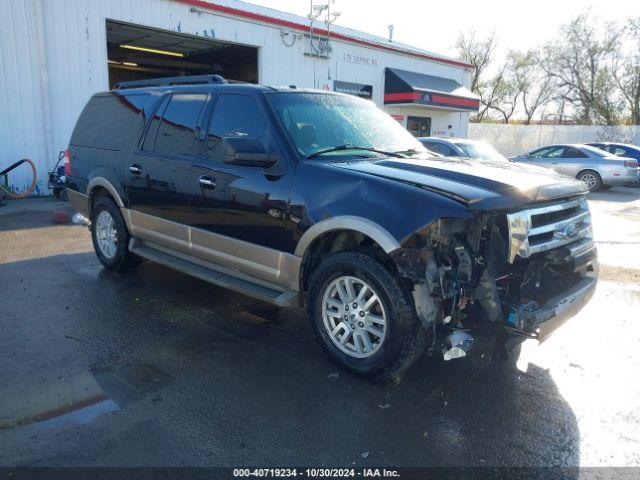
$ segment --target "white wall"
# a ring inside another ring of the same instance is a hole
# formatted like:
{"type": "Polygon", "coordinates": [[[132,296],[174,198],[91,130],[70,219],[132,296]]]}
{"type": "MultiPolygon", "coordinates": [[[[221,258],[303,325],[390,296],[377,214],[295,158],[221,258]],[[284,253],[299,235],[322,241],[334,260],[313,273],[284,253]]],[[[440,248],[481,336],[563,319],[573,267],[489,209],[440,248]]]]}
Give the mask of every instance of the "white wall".
{"type": "MultiPolygon", "coordinates": [[[[469,74],[462,68],[414,57],[334,40],[330,59],[320,59],[304,55],[306,40],[299,36],[292,47],[286,47],[282,41],[280,27],[261,24],[218,14],[191,12],[189,5],[173,0],[99,0],[0,0],[0,101],[5,107],[0,109],[0,165],[5,166],[22,157],[32,158],[38,166],[40,180],[37,193],[46,193],[46,172],[53,167],[59,151],[66,148],[77,117],[91,95],[108,88],[108,78],[105,19],[111,19],[191,34],[215,33],[216,39],[259,47],[259,79],[262,84],[297,86],[333,89],[333,79],[373,85],[373,99],[379,106],[383,103],[384,67],[394,67],[451,78],[468,86],[469,74]],[[375,61],[375,66],[345,62],[345,54],[365,56],[375,61]]],[[[457,135],[466,136],[466,114],[437,112],[433,118],[438,130],[450,124],[455,125],[457,135]]],[[[30,172],[24,170],[10,175],[10,183],[15,190],[24,190],[30,181],[30,172]]]]}
{"type": "Polygon", "coordinates": [[[466,138],[468,129],[468,118],[469,114],[465,112],[456,112],[443,109],[438,109],[425,107],[405,106],[384,106],[385,110],[392,114],[399,114],[404,116],[403,120],[400,122],[406,129],[408,116],[428,117],[431,118],[431,134],[434,135],[448,137],[459,137],[466,138]]]}
{"type": "MultiPolygon", "coordinates": [[[[51,143],[49,122],[45,121],[50,115],[48,96],[44,94],[47,88],[47,73],[44,50],[43,31],[43,16],[39,0],[26,0],[17,2],[2,0],[0,7],[0,171],[21,158],[30,158],[39,163],[41,175],[46,171],[44,167],[51,143]]],[[[24,164],[10,179],[12,187],[19,191],[26,191],[31,181],[31,170],[24,164]]],[[[46,193],[41,180],[37,186],[36,194],[46,193]]]]}
{"type": "Polygon", "coordinates": [[[508,157],[515,156],[545,145],[560,143],[583,143],[599,141],[612,141],[640,145],[640,126],[615,126],[611,127],[592,125],[587,126],[575,125],[531,125],[477,124],[472,123],[469,127],[469,138],[484,141],[494,146],[499,152],[508,157]]]}

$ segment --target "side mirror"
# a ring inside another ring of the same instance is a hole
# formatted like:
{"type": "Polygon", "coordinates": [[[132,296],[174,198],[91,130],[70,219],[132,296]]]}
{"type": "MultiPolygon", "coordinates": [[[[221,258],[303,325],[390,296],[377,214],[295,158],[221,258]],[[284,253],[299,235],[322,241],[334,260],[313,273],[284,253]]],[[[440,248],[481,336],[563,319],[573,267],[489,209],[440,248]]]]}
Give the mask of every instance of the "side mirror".
{"type": "Polygon", "coordinates": [[[260,141],[252,138],[240,137],[228,137],[223,140],[224,163],[236,165],[245,166],[268,168],[276,164],[279,158],[278,154],[269,152],[260,141]]]}

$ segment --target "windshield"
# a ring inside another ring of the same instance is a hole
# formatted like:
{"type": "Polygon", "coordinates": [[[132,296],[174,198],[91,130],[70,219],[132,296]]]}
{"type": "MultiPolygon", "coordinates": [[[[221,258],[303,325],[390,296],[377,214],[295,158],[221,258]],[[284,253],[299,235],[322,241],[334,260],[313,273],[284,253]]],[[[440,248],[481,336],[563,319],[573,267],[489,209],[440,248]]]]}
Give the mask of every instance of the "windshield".
{"type": "Polygon", "coordinates": [[[503,161],[510,161],[489,145],[481,142],[471,143],[464,143],[460,142],[455,144],[462,149],[467,156],[471,158],[478,158],[486,160],[503,161]]]}
{"type": "MultiPolygon", "coordinates": [[[[378,150],[382,152],[419,153],[426,152],[425,148],[407,131],[396,121],[369,101],[349,96],[315,93],[289,92],[280,92],[267,95],[281,121],[299,152],[306,157],[317,155],[337,155],[344,154],[346,150],[358,150],[354,147],[378,150]],[[336,151],[327,151],[337,147],[343,147],[336,151]]],[[[373,156],[381,154],[368,150],[361,150],[358,154],[373,156]]]]}

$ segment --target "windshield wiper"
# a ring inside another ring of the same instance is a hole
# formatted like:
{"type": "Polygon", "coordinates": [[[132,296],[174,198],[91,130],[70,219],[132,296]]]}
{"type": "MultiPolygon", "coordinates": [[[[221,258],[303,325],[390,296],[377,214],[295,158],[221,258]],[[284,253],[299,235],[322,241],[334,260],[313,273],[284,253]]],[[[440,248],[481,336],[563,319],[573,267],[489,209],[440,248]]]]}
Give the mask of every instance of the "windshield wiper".
{"type": "Polygon", "coordinates": [[[392,153],[400,154],[404,156],[412,156],[417,154],[420,153],[422,153],[417,150],[412,148],[407,150],[397,151],[396,151],[392,153]]]}
{"type": "Polygon", "coordinates": [[[345,144],[321,150],[307,156],[306,159],[311,159],[323,154],[339,151],[350,150],[361,150],[373,152],[392,157],[399,158],[403,158],[402,154],[380,150],[374,148],[345,144]]]}

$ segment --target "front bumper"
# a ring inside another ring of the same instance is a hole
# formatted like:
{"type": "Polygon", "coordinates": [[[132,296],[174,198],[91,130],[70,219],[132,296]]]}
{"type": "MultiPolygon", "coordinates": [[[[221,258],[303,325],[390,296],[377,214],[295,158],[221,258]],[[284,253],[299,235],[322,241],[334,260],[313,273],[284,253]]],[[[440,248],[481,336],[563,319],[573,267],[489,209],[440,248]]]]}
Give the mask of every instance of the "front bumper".
{"type": "Polygon", "coordinates": [[[536,339],[543,343],[561,326],[568,320],[577,314],[589,301],[593,296],[597,285],[598,267],[597,261],[593,260],[589,265],[583,278],[569,289],[550,299],[542,306],[528,313],[531,320],[526,332],[508,327],[505,327],[508,338],[505,343],[505,349],[510,349],[527,339],[536,339]]]}
{"type": "Polygon", "coordinates": [[[544,341],[563,324],[570,318],[579,312],[589,301],[592,297],[595,291],[597,283],[597,268],[592,272],[588,272],[585,277],[567,291],[551,299],[543,306],[535,312],[534,333],[536,333],[538,340],[544,341]]]}

